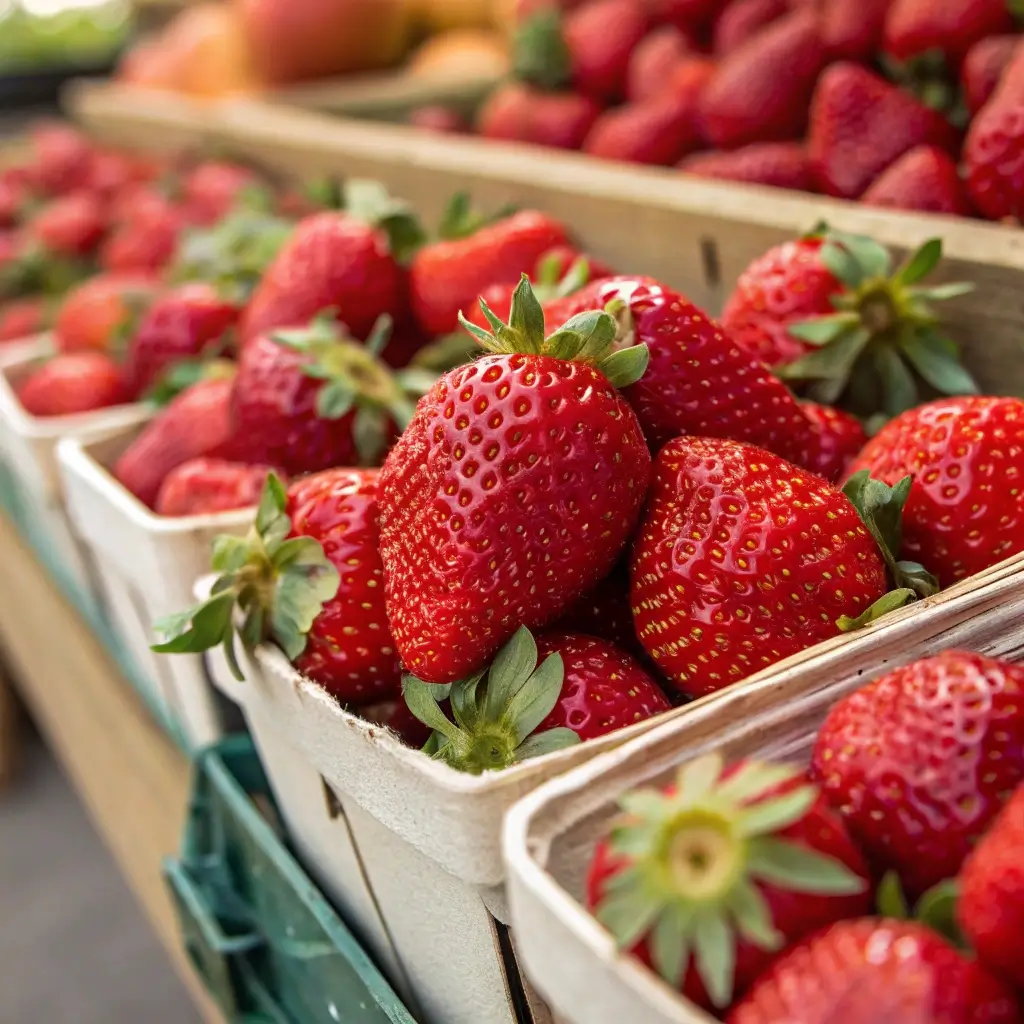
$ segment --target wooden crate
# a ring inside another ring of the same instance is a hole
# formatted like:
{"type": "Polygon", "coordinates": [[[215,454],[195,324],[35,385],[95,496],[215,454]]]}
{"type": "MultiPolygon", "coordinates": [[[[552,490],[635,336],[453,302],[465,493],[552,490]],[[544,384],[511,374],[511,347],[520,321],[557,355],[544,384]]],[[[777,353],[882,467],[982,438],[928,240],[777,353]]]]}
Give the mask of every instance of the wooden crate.
{"type": "Polygon", "coordinates": [[[781,240],[798,235],[823,218],[837,228],[867,234],[901,252],[937,235],[943,237],[947,256],[940,277],[975,282],[976,292],[942,305],[952,334],[964,343],[965,358],[983,388],[999,393],[1024,393],[1024,372],[1018,372],[1016,358],[1024,332],[1024,232],[1016,228],[964,219],[870,209],[852,203],[775,189],[687,179],[671,169],[651,169],[594,160],[580,154],[429,133],[401,126],[343,119],[256,101],[240,100],[195,112],[193,104],[168,96],[152,102],[127,89],[91,86],[69,94],[69,110],[98,135],[125,145],[161,144],[171,135],[186,143],[217,143],[279,170],[305,175],[337,174],[377,178],[435,224],[451,192],[467,188],[484,209],[510,202],[542,208],[566,221],[587,251],[626,271],[653,275],[684,290],[693,301],[717,313],[737,278],[750,261],[781,240]]]}

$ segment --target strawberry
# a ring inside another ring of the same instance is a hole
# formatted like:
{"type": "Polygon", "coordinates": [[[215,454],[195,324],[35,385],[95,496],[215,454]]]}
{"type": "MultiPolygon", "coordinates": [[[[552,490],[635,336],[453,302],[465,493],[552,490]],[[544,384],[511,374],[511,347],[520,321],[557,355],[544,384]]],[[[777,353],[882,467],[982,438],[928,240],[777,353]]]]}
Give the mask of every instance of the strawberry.
{"type": "Polygon", "coordinates": [[[812,424],[819,443],[814,449],[815,457],[807,460],[806,467],[834,483],[846,478],[848,467],[860,452],[867,440],[863,426],[858,419],[836,408],[812,402],[803,402],[800,407],[812,424]]]}
{"type": "Polygon", "coordinates": [[[263,186],[262,178],[251,169],[223,161],[204,161],[184,176],[181,183],[181,199],[186,218],[190,223],[206,226],[214,225],[228,214],[245,193],[263,186]]]}
{"type": "Polygon", "coordinates": [[[524,275],[507,326],[495,320],[496,337],[464,321],[464,325],[491,354],[445,374],[419,402],[414,419],[389,454],[381,477],[381,542],[390,623],[404,666],[428,683],[451,683],[485,666],[519,627],[538,628],[554,621],[607,574],[623,550],[640,514],[651,463],[636,417],[615,388],[634,382],[643,371],[647,352],[642,346],[609,355],[616,325],[607,314],[592,311],[574,319],[545,340],[543,313],[524,275]],[[544,497],[557,487],[557,503],[544,497]]]}
{"type": "Polygon", "coordinates": [[[819,187],[826,194],[843,198],[859,198],[878,175],[909,150],[919,145],[931,145],[950,152],[956,151],[957,131],[938,113],[924,106],[912,96],[862,67],[848,62],[839,62],[829,67],[820,78],[811,105],[808,144],[819,187]]]}
{"type": "Polygon", "coordinates": [[[986,834],[968,856],[959,876],[958,920],[964,933],[983,964],[1002,975],[1019,989],[1024,989],[1024,966],[1019,953],[1024,927],[1024,866],[1019,853],[1024,847],[1024,785],[1019,785],[986,834]]]}
{"type": "Polygon", "coordinates": [[[1011,32],[1014,27],[1011,5],[1005,0],[945,0],[940,5],[926,0],[892,0],[885,22],[883,44],[885,52],[896,59],[904,61],[932,52],[941,52],[950,66],[957,67],[973,45],[986,37],[1011,32]]]}
{"type": "Polygon", "coordinates": [[[97,352],[81,352],[56,355],[31,374],[17,389],[18,398],[25,410],[32,415],[43,417],[68,415],[88,412],[120,404],[127,400],[128,395],[120,368],[107,355],[97,352]]]}
{"type": "Polygon", "coordinates": [[[653,25],[672,24],[685,31],[695,30],[707,25],[721,5],[721,0],[642,0],[642,6],[653,25]]]}
{"type": "Polygon", "coordinates": [[[421,749],[430,741],[434,731],[414,716],[405,700],[403,699],[394,702],[382,719],[382,723],[404,743],[415,749],[421,749]]]}
{"type": "Polygon", "coordinates": [[[998,814],[1008,794],[1024,780],[1024,720],[1017,712],[1024,689],[1024,669],[970,652],[950,651],[893,670],[835,704],[819,731],[812,755],[812,776],[820,781],[830,803],[842,813],[853,836],[877,872],[891,868],[898,873],[904,889],[915,897],[958,872],[968,852],[998,814]]]}
{"type": "Polygon", "coordinates": [[[142,395],[149,391],[174,364],[184,360],[219,354],[227,345],[227,335],[237,320],[240,311],[235,305],[220,298],[213,286],[203,283],[179,285],[166,291],[153,302],[142,316],[129,341],[126,374],[134,393],[142,395]]]}
{"type": "Polygon", "coordinates": [[[923,145],[910,150],[892,164],[867,190],[860,199],[864,205],[904,210],[914,210],[963,216],[970,216],[970,207],[956,162],[944,151],[935,147],[923,145]]]}
{"type": "Polygon", "coordinates": [[[29,200],[29,191],[27,186],[8,174],[0,173],[0,229],[9,229],[15,227],[23,217],[23,212],[29,200]]]}
{"type": "Polygon", "coordinates": [[[163,481],[172,470],[185,463],[203,457],[230,459],[237,458],[238,453],[234,444],[230,413],[230,404],[233,380],[224,375],[202,380],[178,395],[151,420],[115,463],[112,474],[122,485],[148,507],[153,507],[163,481]]]}
{"type": "Polygon", "coordinates": [[[1019,48],[1004,73],[999,86],[990,100],[972,121],[964,146],[963,157],[969,194],[974,205],[983,216],[991,220],[1005,220],[1015,222],[1024,216],[1024,143],[1024,48],[1019,48]]]}
{"type": "Polygon", "coordinates": [[[839,922],[782,954],[727,1018],[728,1024],[773,1024],[783,1021],[805,1024],[991,1024],[1019,1024],[1022,1010],[1011,990],[932,931],[917,923],[866,918],[839,922]]]}
{"type": "Polygon", "coordinates": [[[678,65],[684,62],[693,52],[693,41],[675,26],[665,25],[650,32],[635,48],[630,58],[627,76],[626,95],[629,101],[636,103],[652,99],[665,88],[665,84],[678,65]]]}
{"type": "Polygon", "coordinates": [[[486,226],[468,237],[428,244],[417,253],[411,265],[409,285],[413,312],[423,331],[430,336],[445,335],[457,329],[459,312],[468,309],[488,285],[517,282],[520,275],[533,270],[539,258],[553,247],[567,243],[567,232],[563,225],[546,214],[525,210],[486,226]]]}
{"type": "Polygon", "coordinates": [[[106,228],[106,222],[100,201],[91,192],[76,192],[63,195],[49,202],[36,213],[25,227],[25,243],[39,245],[48,253],[59,256],[75,258],[88,256],[94,251],[102,239],[106,228]]]}
{"type": "Polygon", "coordinates": [[[153,180],[159,174],[159,164],[142,157],[109,150],[97,150],[92,155],[88,178],[82,187],[107,201],[113,199],[126,188],[153,180]]]}
{"type": "Polygon", "coordinates": [[[599,117],[584,141],[583,152],[606,159],[654,165],[672,166],[682,155],[699,146],[694,104],[667,90],[654,98],[641,103],[629,103],[608,111],[599,117]]]}
{"type": "Polygon", "coordinates": [[[387,330],[378,330],[365,345],[344,338],[336,325],[326,318],[319,318],[306,328],[273,332],[253,338],[241,352],[232,403],[232,415],[238,438],[244,443],[247,460],[270,464],[295,475],[342,465],[372,465],[381,457],[396,425],[404,428],[412,414],[412,407],[389,370],[378,358],[387,330]]]}
{"type": "Polygon", "coordinates": [[[906,412],[883,427],[862,451],[849,471],[870,470],[873,477],[889,482],[910,474],[915,480],[905,510],[903,549],[912,558],[925,560],[946,587],[1024,550],[1024,499],[1014,482],[1024,471],[1024,401],[1014,398],[968,397],[934,401],[906,412]]]}
{"type": "Polygon", "coordinates": [[[576,602],[552,628],[553,632],[582,634],[601,637],[646,664],[650,660],[636,636],[629,592],[629,571],[628,558],[623,558],[601,582],[576,602]]]}
{"type": "Polygon", "coordinates": [[[827,61],[816,15],[799,10],[773,23],[728,54],[703,92],[700,105],[700,127],[705,140],[718,148],[732,149],[749,143],[796,139],[806,127],[808,105],[817,80],[827,61]]]}
{"type": "Polygon", "coordinates": [[[587,904],[623,948],[660,974],[668,984],[705,1008],[722,1008],[747,989],[780,949],[837,920],[869,911],[870,887],[864,862],[848,836],[842,822],[796,767],[747,761],[725,768],[719,754],[689,761],[666,788],[634,791],[620,798],[622,813],[596,848],[587,878],[587,904]]]}
{"type": "Polygon", "coordinates": [[[656,461],[650,500],[633,551],[631,592],[637,634],[662,673],[684,694],[697,697],[715,692],[810,646],[866,624],[915,595],[933,593],[937,588],[920,566],[895,562],[899,545],[899,513],[910,479],[891,489],[876,481],[852,480],[844,493],[823,479],[750,444],[707,438],[680,437],[664,446],[656,461]],[[899,588],[887,595],[886,566],[899,588]]]}
{"type": "Polygon", "coordinates": [[[246,538],[224,537],[214,544],[213,569],[221,574],[208,602],[155,625],[169,639],[153,649],[163,653],[200,652],[222,644],[238,679],[243,678],[236,661],[233,617],[237,605],[243,620],[238,632],[247,648],[271,641],[279,646],[298,671],[344,703],[359,705],[378,703],[398,696],[402,674],[385,618],[378,540],[378,502],[379,474],[377,470],[331,469],[293,482],[287,492],[275,475],[268,477],[252,531],[246,538]]]}
{"type": "Polygon", "coordinates": [[[810,159],[805,147],[801,143],[777,142],[773,143],[755,143],[730,152],[713,152],[692,154],[679,163],[679,168],[688,174],[705,178],[750,183],[811,192],[816,191],[810,159]]]}
{"type": "Polygon", "coordinates": [[[613,101],[624,95],[632,54],[646,34],[648,22],[639,0],[590,0],[564,16],[562,29],[569,56],[571,83],[575,89],[601,102],[613,101]]]}
{"type": "Polygon", "coordinates": [[[90,350],[111,351],[116,349],[121,339],[128,336],[139,318],[157,293],[153,279],[143,275],[100,274],[87,280],[67,294],[59,307],[54,324],[54,337],[57,348],[66,352],[90,350]]]}
{"type": "Polygon", "coordinates": [[[174,257],[185,222],[180,211],[165,199],[149,193],[147,199],[139,204],[134,217],[124,220],[112,230],[100,248],[99,261],[104,270],[111,273],[154,273],[163,270],[174,257]]]}
{"type": "Polygon", "coordinates": [[[724,9],[715,22],[712,48],[715,55],[721,58],[726,56],[774,21],[786,14],[789,9],[785,0],[733,0],[724,9]]]}
{"type": "Polygon", "coordinates": [[[0,343],[23,340],[40,333],[46,329],[49,319],[49,307],[45,300],[38,298],[27,298],[6,303],[0,307],[0,343]]]}
{"type": "Polygon", "coordinates": [[[736,346],[714,320],[677,293],[648,278],[616,277],[593,283],[570,297],[549,303],[544,311],[549,326],[590,309],[615,308],[620,344],[644,344],[649,351],[649,366],[642,379],[624,391],[653,451],[680,434],[732,437],[774,450],[795,461],[803,458],[812,440],[810,424],[787,389],[763,366],[736,346]]]}
{"type": "Polygon", "coordinates": [[[879,413],[879,405],[891,417],[919,403],[917,377],[941,393],[956,394],[975,392],[976,385],[957,360],[957,347],[941,332],[932,303],[972,291],[971,285],[955,284],[926,287],[922,283],[942,259],[941,240],[929,240],[894,272],[889,252],[870,239],[829,230],[823,226],[812,235],[776,247],[750,265],[740,277],[723,313],[723,325],[739,346],[767,364],[786,380],[808,382],[808,396],[827,405],[842,402],[864,417],[879,413]]]}
{"type": "Polygon", "coordinates": [[[37,185],[48,195],[59,195],[70,192],[86,184],[91,173],[92,149],[87,139],[76,129],[64,124],[48,122],[37,126],[30,133],[31,146],[34,152],[33,176],[37,185]]]}
{"type": "Polygon", "coordinates": [[[505,768],[533,757],[602,736],[670,710],[671,706],[659,687],[629,655],[604,640],[577,634],[550,634],[535,641],[527,628],[521,627],[502,649],[486,672],[486,684],[481,673],[452,685],[449,699],[457,721],[451,721],[440,707],[439,696],[444,690],[408,675],[403,682],[404,696],[413,715],[434,730],[432,755],[455,769],[475,774],[505,768]],[[466,708],[477,708],[475,715],[466,715],[466,708]]]}
{"type": "Polygon", "coordinates": [[[469,130],[469,126],[463,114],[454,108],[438,104],[433,104],[420,107],[412,111],[409,117],[409,124],[415,127],[443,134],[466,134],[469,130]]]}
{"type": "Polygon", "coordinates": [[[476,133],[485,138],[508,141],[522,142],[567,149],[578,149],[602,110],[593,99],[574,92],[546,92],[524,83],[509,82],[496,89],[481,107],[477,116],[475,126],[476,133]]]}
{"type": "Polygon", "coordinates": [[[822,40],[831,61],[848,61],[868,63],[875,57],[880,48],[886,15],[893,0],[811,0],[811,6],[819,13],[822,40]]]}
{"type": "Polygon", "coordinates": [[[1020,39],[1017,35],[989,36],[978,42],[968,51],[961,69],[961,84],[970,115],[976,115],[996,92],[1003,74],[1014,58],[1020,39]]]}
{"type": "Polygon", "coordinates": [[[257,506],[268,474],[272,467],[207,458],[198,458],[182,464],[168,474],[161,485],[154,504],[154,511],[160,515],[174,517],[205,515],[257,506]]]}
{"type": "Polygon", "coordinates": [[[407,211],[372,183],[361,183],[359,195],[349,192],[348,212],[324,211],[304,219],[284,244],[257,287],[242,319],[241,336],[243,344],[275,328],[302,326],[323,310],[332,309],[355,338],[366,338],[382,314],[397,318],[403,305],[402,276],[395,256],[402,256],[398,235],[412,224],[407,211]],[[391,226],[393,236],[383,229],[383,223],[391,226]]]}

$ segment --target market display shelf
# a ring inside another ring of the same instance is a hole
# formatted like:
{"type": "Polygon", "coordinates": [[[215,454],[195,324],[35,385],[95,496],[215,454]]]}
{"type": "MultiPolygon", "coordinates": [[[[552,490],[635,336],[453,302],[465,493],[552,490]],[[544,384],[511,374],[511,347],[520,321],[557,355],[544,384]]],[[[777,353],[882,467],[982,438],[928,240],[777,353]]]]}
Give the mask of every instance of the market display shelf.
{"type": "Polygon", "coordinates": [[[4,572],[0,587],[0,644],[12,685],[21,697],[65,771],[205,1020],[213,1024],[225,1021],[195,975],[180,945],[175,910],[162,879],[162,858],[177,847],[186,818],[190,789],[190,762],[154,720],[87,621],[73,605],[6,516],[0,515],[0,548],[4,553],[4,572]]]}

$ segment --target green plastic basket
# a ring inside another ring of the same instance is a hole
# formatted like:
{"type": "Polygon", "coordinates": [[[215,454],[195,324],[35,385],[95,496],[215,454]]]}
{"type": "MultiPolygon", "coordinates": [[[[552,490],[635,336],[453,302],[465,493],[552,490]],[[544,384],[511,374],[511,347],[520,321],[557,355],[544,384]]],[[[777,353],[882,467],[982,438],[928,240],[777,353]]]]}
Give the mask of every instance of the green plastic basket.
{"type": "Polygon", "coordinates": [[[179,914],[183,941],[192,961],[211,994],[228,1019],[253,1024],[413,1024],[411,1016],[328,903],[285,848],[270,791],[250,738],[234,735],[197,756],[192,803],[179,859],[165,862],[165,876],[179,914]]]}

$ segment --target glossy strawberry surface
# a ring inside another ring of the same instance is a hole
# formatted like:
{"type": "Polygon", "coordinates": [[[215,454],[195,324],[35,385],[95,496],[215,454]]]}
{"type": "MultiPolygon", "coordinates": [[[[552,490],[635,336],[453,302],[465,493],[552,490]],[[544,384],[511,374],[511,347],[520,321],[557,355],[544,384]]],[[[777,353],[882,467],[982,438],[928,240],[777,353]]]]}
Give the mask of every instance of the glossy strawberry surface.
{"type": "Polygon", "coordinates": [[[1022,1010],[1011,990],[932,931],[917,923],[866,918],[840,922],[784,953],[727,1018],[728,1024],[777,1024],[782,1021],[804,1024],[1019,1024],[1022,1010]]]}
{"type": "Polygon", "coordinates": [[[611,569],[635,526],[647,488],[651,461],[634,413],[601,373],[589,366],[545,356],[488,356],[446,374],[420,402],[415,417],[388,456],[381,479],[381,548],[386,572],[389,618],[405,666],[426,682],[450,683],[485,665],[519,626],[539,627],[554,621],[611,569]]]}
{"type": "Polygon", "coordinates": [[[814,191],[815,187],[808,153],[802,144],[789,142],[754,143],[734,151],[697,153],[683,159],[679,165],[680,170],[692,175],[711,179],[737,181],[803,191],[814,191]]]}
{"type": "Polygon", "coordinates": [[[624,391],[654,451],[680,434],[728,438],[754,443],[795,461],[804,459],[812,429],[789,390],[762,365],[741,350],[712,318],[674,291],[649,278],[616,277],[596,282],[570,297],[544,305],[549,328],[584,310],[601,309],[611,302],[623,302],[624,344],[646,343],[650,352],[650,363],[642,379],[624,391]]]}
{"type": "Polygon", "coordinates": [[[971,209],[956,161],[947,152],[932,146],[918,146],[904,154],[867,189],[861,200],[865,205],[905,210],[914,210],[963,216],[970,215],[971,209]]]}
{"type": "Polygon", "coordinates": [[[181,200],[190,223],[202,225],[213,225],[227,214],[246,190],[261,185],[261,179],[254,171],[236,164],[222,161],[206,161],[194,168],[183,178],[181,188],[181,200]]]}
{"type": "Polygon", "coordinates": [[[898,416],[873,437],[849,469],[850,474],[866,468],[877,478],[893,484],[908,473],[915,478],[904,516],[903,550],[906,557],[923,563],[946,587],[1024,550],[1024,403],[1021,399],[970,396],[934,401],[898,416]]]}
{"type": "Polygon", "coordinates": [[[338,594],[325,604],[309,632],[307,647],[294,664],[300,672],[317,682],[343,703],[363,704],[395,697],[400,691],[401,670],[385,612],[383,573],[379,553],[378,470],[331,469],[294,482],[288,490],[287,512],[292,522],[292,536],[309,536],[319,541],[329,561],[337,568],[342,577],[338,594]]]}
{"type": "Polygon", "coordinates": [[[96,350],[105,351],[116,349],[126,338],[121,337],[121,332],[137,318],[156,293],[154,279],[140,274],[98,274],[68,292],[63,298],[54,323],[55,344],[62,351],[96,350]]]}
{"type": "Polygon", "coordinates": [[[300,223],[269,268],[255,292],[240,325],[243,344],[276,327],[302,326],[323,310],[333,310],[338,320],[347,326],[354,337],[365,339],[382,313],[398,319],[402,304],[400,271],[392,255],[386,234],[345,213],[329,211],[311,215],[300,223]]]}
{"type": "Polygon", "coordinates": [[[180,211],[166,200],[158,196],[149,196],[139,207],[131,218],[123,220],[105,239],[100,249],[99,257],[101,265],[107,272],[136,272],[151,273],[162,271],[172,260],[177,250],[179,238],[184,227],[184,220],[180,211]]]}
{"type": "Polygon", "coordinates": [[[92,253],[102,239],[106,228],[106,221],[101,204],[95,196],[86,192],[75,192],[60,197],[50,202],[35,215],[27,225],[25,233],[26,241],[40,245],[46,252],[67,257],[83,257],[92,253]]]}
{"type": "Polygon", "coordinates": [[[170,472],[163,481],[154,505],[154,510],[158,515],[177,516],[205,515],[257,506],[269,471],[271,467],[232,462],[220,459],[200,458],[183,464],[170,472]]]}
{"type": "Polygon", "coordinates": [[[844,615],[856,618],[887,591],[885,567],[875,544],[849,499],[825,480],[752,445],[714,439],[681,437],[663,447],[656,462],[649,503],[635,543],[632,568],[632,597],[637,634],[661,671],[685,694],[697,697],[719,690],[790,655],[838,634],[837,620],[844,615]]]}
{"type": "Polygon", "coordinates": [[[846,478],[849,466],[862,449],[867,439],[863,426],[859,420],[841,410],[809,401],[801,402],[801,408],[812,424],[818,443],[806,463],[806,468],[810,469],[831,482],[836,483],[846,478]]]}
{"type": "Polygon", "coordinates": [[[44,331],[49,319],[49,311],[45,300],[29,298],[9,302],[0,306],[0,342],[21,341],[44,331]]]}
{"type": "Polygon", "coordinates": [[[885,52],[899,60],[908,60],[929,53],[941,53],[952,67],[957,67],[971,47],[980,40],[1013,30],[1014,22],[1011,6],[1004,0],[943,0],[942,4],[928,0],[893,0],[886,18],[883,42],[885,52]]]}
{"type": "Polygon", "coordinates": [[[120,367],[106,354],[95,352],[81,352],[57,355],[32,373],[17,389],[18,398],[26,411],[35,416],[58,416],[89,412],[119,404],[129,399],[120,367]]]}
{"type": "Polygon", "coordinates": [[[818,734],[812,757],[812,775],[819,780],[829,801],[844,815],[852,834],[876,871],[897,870],[907,892],[914,897],[958,872],[968,852],[996,816],[1008,796],[1024,778],[1024,720],[1019,712],[1024,693],[1024,669],[976,654],[952,651],[898,668],[840,701],[831,711],[818,734]]]}

